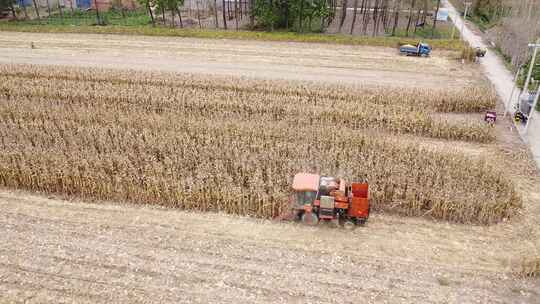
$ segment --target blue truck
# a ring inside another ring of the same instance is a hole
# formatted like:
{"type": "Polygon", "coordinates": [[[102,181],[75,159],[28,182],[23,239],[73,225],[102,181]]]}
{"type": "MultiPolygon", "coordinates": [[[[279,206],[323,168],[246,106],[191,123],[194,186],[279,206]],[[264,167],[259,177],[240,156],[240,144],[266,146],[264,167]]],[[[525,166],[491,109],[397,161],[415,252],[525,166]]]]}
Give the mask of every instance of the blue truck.
{"type": "Polygon", "coordinates": [[[416,45],[416,46],[408,44],[400,46],[399,50],[401,54],[403,54],[409,56],[429,56],[431,52],[431,48],[428,44],[420,42],[416,45]]]}

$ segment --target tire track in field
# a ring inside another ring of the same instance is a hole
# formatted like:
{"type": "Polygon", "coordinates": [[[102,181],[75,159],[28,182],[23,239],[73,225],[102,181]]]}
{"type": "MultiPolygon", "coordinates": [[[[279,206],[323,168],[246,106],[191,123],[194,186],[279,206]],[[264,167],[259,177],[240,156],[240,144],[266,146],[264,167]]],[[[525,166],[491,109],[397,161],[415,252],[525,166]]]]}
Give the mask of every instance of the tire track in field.
{"type": "MultiPolygon", "coordinates": [[[[516,280],[505,275],[489,258],[482,263],[478,257],[463,260],[461,266],[436,260],[430,248],[440,246],[446,241],[451,244],[440,248],[452,250],[451,242],[475,239],[481,242],[486,238],[481,232],[475,237],[470,228],[411,219],[406,221],[384,216],[376,216],[373,223],[352,233],[326,228],[312,228],[218,215],[189,213],[153,208],[128,208],[124,206],[76,204],[0,191],[0,242],[7,245],[0,250],[0,292],[0,299],[17,299],[37,288],[41,290],[30,301],[73,299],[82,302],[182,302],[215,303],[219,299],[221,303],[250,302],[260,303],[308,301],[326,303],[336,302],[351,303],[361,299],[367,302],[406,302],[439,303],[444,300],[455,303],[486,299],[496,304],[515,296],[511,290],[517,287],[532,291],[532,282],[516,280]],[[431,244],[424,244],[424,253],[417,246],[426,238],[422,230],[458,230],[456,234],[431,244]],[[414,237],[407,238],[399,231],[418,229],[414,237]],[[414,244],[413,250],[407,248],[406,240],[414,244]],[[461,234],[459,230],[468,230],[469,235],[461,234]]],[[[526,293],[521,298],[525,304],[531,296],[526,293]]]]}

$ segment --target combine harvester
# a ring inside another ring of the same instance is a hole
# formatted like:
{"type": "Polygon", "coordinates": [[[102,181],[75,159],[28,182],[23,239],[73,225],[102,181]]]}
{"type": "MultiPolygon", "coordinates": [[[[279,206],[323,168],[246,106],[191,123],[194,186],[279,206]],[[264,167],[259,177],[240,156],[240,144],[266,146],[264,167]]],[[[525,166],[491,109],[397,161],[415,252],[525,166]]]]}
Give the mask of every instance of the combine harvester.
{"type": "Polygon", "coordinates": [[[308,225],[317,225],[320,221],[327,222],[331,222],[337,225],[341,225],[347,229],[351,229],[358,225],[364,225],[368,218],[370,213],[370,207],[367,183],[353,183],[349,186],[343,179],[339,179],[332,177],[326,177],[313,174],[303,173],[299,173],[294,176],[292,187],[294,194],[291,198],[290,207],[290,213],[281,219],[287,219],[300,221],[308,225]]]}

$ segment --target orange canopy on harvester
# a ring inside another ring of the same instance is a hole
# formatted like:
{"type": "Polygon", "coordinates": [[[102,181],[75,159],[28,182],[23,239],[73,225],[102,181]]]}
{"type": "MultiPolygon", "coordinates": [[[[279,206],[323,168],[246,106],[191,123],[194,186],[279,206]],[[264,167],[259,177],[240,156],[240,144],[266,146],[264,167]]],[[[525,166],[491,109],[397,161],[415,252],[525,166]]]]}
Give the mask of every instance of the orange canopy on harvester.
{"type": "Polygon", "coordinates": [[[318,191],[319,187],[319,182],[320,176],[315,174],[303,173],[299,173],[294,176],[292,188],[296,191],[318,191]]]}

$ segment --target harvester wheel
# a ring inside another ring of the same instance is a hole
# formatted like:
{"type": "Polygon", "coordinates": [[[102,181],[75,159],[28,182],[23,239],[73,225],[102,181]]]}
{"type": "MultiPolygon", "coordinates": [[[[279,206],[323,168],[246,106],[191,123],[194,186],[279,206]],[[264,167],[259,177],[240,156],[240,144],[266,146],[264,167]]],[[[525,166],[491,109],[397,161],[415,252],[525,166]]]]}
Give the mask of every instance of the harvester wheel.
{"type": "Polygon", "coordinates": [[[343,227],[348,230],[352,230],[356,227],[355,226],[354,222],[350,220],[347,220],[343,223],[343,227]]]}
{"type": "Polygon", "coordinates": [[[314,213],[310,213],[306,212],[302,214],[301,219],[302,222],[307,225],[314,226],[318,224],[319,220],[318,216],[314,213]]]}

